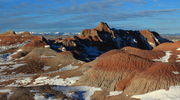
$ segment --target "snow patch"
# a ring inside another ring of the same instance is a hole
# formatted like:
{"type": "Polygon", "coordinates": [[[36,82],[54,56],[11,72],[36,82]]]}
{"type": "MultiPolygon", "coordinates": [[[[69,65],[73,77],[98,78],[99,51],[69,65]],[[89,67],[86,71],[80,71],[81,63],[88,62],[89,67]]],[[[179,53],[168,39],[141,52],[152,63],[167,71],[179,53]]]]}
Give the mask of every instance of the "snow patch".
{"type": "Polygon", "coordinates": [[[23,58],[25,57],[21,57],[21,58],[18,59],[20,60],[25,59],[23,58]]]}
{"type": "MultiPolygon", "coordinates": [[[[0,66],[0,72],[1,72],[5,70],[7,69],[7,66],[0,66]]],[[[2,74],[3,73],[1,73],[1,74],[2,74]]]]}
{"type": "Polygon", "coordinates": [[[52,58],[56,56],[48,56],[42,55],[41,58],[52,58]]]}
{"type": "Polygon", "coordinates": [[[0,93],[10,93],[7,95],[7,99],[11,98],[9,97],[15,92],[13,92],[9,89],[0,89],[0,93]]]}
{"type": "Polygon", "coordinates": [[[47,70],[52,67],[50,66],[45,66],[41,69],[43,70],[47,70]]]}
{"type": "MultiPolygon", "coordinates": [[[[21,79],[24,77],[30,77],[38,74],[26,74],[18,73],[20,74],[16,74],[4,75],[0,75],[0,82],[12,80],[16,79],[14,80],[21,79]]],[[[17,84],[11,84],[8,86],[17,86],[17,84]]],[[[0,86],[1,86],[1,85],[0,84],[0,86]]]]}
{"type": "Polygon", "coordinates": [[[180,51],[180,48],[175,49],[179,51],[180,51]]]}
{"type": "Polygon", "coordinates": [[[84,64],[84,62],[82,61],[78,61],[79,64],[84,64]]]}
{"type": "Polygon", "coordinates": [[[9,89],[0,89],[0,92],[3,93],[11,92],[11,90],[9,89]]]}
{"type": "Polygon", "coordinates": [[[11,55],[11,56],[14,55],[19,54],[17,53],[24,51],[22,49],[18,49],[18,50],[11,55]]]}
{"type": "Polygon", "coordinates": [[[137,43],[138,41],[135,39],[133,39],[133,42],[137,43]]]}
{"type": "Polygon", "coordinates": [[[43,95],[39,93],[36,93],[34,96],[34,100],[57,100],[59,99],[55,99],[54,96],[50,97],[47,97],[47,98],[43,95]]]}
{"type": "Polygon", "coordinates": [[[40,91],[38,90],[30,90],[30,92],[35,92],[36,93],[40,91]]]}
{"type": "Polygon", "coordinates": [[[151,46],[155,47],[155,44],[151,42],[148,41],[148,42],[151,46]]]}
{"type": "Polygon", "coordinates": [[[168,62],[168,60],[171,56],[172,55],[171,51],[165,51],[165,56],[161,57],[163,58],[157,59],[153,59],[153,61],[168,62]]]}
{"type": "Polygon", "coordinates": [[[67,65],[67,66],[60,69],[59,70],[59,71],[63,71],[72,70],[79,68],[79,66],[73,66],[70,64],[71,65],[67,65]]]}
{"type": "Polygon", "coordinates": [[[21,79],[16,80],[16,83],[22,85],[26,85],[31,82],[32,78],[30,77],[26,77],[21,79]]]}
{"type": "MultiPolygon", "coordinates": [[[[68,65],[55,71],[47,72],[50,74],[63,71],[77,69],[75,68],[79,68],[79,66],[72,66],[71,64],[69,65],[68,65]]],[[[59,66],[63,65],[61,64],[57,65],[59,66]]]]}
{"type": "Polygon", "coordinates": [[[80,79],[80,77],[74,77],[63,79],[64,78],[59,78],[59,76],[56,76],[51,78],[44,76],[42,77],[38,77],[37,80],[36,78],[34,83],[33,81],[33,85],[47,85],[45,84],[54,85],[59,85],[66,86],[74,84],[76,81],[80,79]]]}
{"type": "Polygon", "coordinates": [[[59,66],[63,65],[61,64],[57,65],[59,66]]]}
{"type": "Polygon", "coordinates": [[[95,93],[93,92],[100,91],[101,91],[101,88],[92,87],[88,86],[82,86],[68,87],[60,86],[56,86],[51,88],[58,91],[61,91],[66,95],[70,97],[71,97],[76,100],[76,99],[79,100],[91,100],[91,96],[95,93]]]}
{"type": "Polygon", "coordinates": [[[23,46],[30,42],[29,40],[27,41],[26,41],[22,43],[18,43],[6,46],[0,46],[0,52],[2,52],[10,49],[22,47],[23,46]]]}
{"type": "Polygon", "coordinates": [[[50,45],[45,45],[44,47],[46,48],[50,48],[50,45]]]}
{"type": "Polygon", "coordinates": [[[6,53],[4,54],[0,54],[0,65],[9,64],[14,64],[14,62],[10,61],[11,57],[10,58],[11,54],[12,53],[6,53]]]}
{"type": "Polygon", "coordinates": [[[12,70],[17,69],[17,68],[22,66],[27,64],[13,64],[15,65],[5,66],[0,66],[0,72],[4,71],[5,70],[12,70]]]}
{"type": "Polygon", "coordinates": [[[11,67],[7,69],[12,70],[19,68],[17,67],[20,67],[27,64],[16,64],[11,66],[9,66],[11,67]]]}
{"type": "Polygon", "coordinates": [[[159,41],[155,36],[154,38],[157,43],[159,42],[159,41]]]}
{"type": "Polygon", "coordinates": [[[64,47],[63,46],[61,50],[63,51],[66,51],[66,48],[64,47]]]}
{"type": "Polygon", "coordinates": [[[108,96],[113,96],[118,95],[122,93],[122,91],[110,91],[108,96]]]}
{"type": "Polygon", "coordinates": [[[180,59],[180,55],[177,55],[177,59],[180,59]]]}
{"type": "Polygon", "coordinates": [[[180,60],[176,60],[176,62],[180,62],[180,60]]]}
{"type": "Polygon", "coordinates": [[[22,49],[18,49],[17,52],[22,52],[23,50],[22,49]]]}
{"type": "Polygon", "coordinates": [[[180,74],[180,72],[174,71],[171,72],[174,74],[180,74]]]}
{"type": "Polygon", "coordinates": [[[143,94],[139,95],[135,95],[130,98],[137,98],[143,100],[179,100],[180,98],[180,86],[171,86],[169,89],[169,90],[162,89],[158,90],[143,94]]]}

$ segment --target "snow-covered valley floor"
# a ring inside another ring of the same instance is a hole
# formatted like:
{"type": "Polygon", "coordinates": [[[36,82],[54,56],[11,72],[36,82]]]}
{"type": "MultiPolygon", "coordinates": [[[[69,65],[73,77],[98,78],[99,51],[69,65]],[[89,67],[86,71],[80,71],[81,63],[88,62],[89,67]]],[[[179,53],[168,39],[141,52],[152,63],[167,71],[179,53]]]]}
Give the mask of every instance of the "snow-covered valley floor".
{"type": "MultiPolygon", "coordinates": [[[[51,90],[57,91],[61,92],[68,97],[71,98],[79,100],[90,100],[91,96],[93,95],[95,91],[102,91],[100,90],[102,89],[93,87],[87,86],[70,86],[80,79],[81,76],[77,76],[65,78],[61,78],[60,74],[53,77],[48,76],[50,75],[59,72],[67,71],[72,70],[79,68],[79,66],[68,65],[59,69],[60,70],[52,71],[48,72],[39,74],[38,73],[34,74],[30,74],[20,73],[13,72],[12,74],[7,74],[6,71],[13,70],[14,70],[24,65],[26,65],[26,63],[16,63],[9,59],[10,54],[6,55],[1,55],[0,64],[1,62],[0,69],[0,75],[1,73],[0,80],[0,86],[4,87],[5,88],[0,89],[0,93],[5,93],[9,94],[7,96],[8,98],[15,93],[11,88],[17,88],[24,87],[29,88],[46,86],[47,85],[51,87],[50,91],[51,90]],[[7,66],[6,65],[6,64],[11,64],[7,66]]],[[[60,100],[56,98],[51,96],[44,96],[44,93],[36,92],[40,90],[37,90],[33,92],[34,98],[36,100],[60,100]]],[[[42,70],[47,70],[52,67],[50,66],[44,66],[42,70]]],[[[32,89],[29,89],[29,91],[32,91],[32,89]]]]}

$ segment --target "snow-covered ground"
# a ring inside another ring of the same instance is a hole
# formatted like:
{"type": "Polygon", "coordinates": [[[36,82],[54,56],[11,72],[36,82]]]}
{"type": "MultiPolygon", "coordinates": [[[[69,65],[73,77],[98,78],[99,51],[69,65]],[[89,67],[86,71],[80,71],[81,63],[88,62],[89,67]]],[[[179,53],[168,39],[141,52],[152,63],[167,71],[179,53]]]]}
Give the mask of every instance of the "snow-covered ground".
{"type": "MultiPolygon", "coordinates": [[[[13,75],[4,76],[4,79],[3,77],[0,78],[1,80],[6,81],[9,79],[14,79],[16,81],[6,86],[9,87],[17,87],[22,86],[29,87],[33,86],[50,85],[56,85],[58,86],[53,86],[52,89],[57,91],[61,91],[66,95],[73,98],[73,99],[82,100],[90,100],[92,95],[93,95],[95,91],[102,91],[100,90],[102,89],[88,86],[76,86],[72,87],[71,85],[75,83],[76,81],[80,79],[80,76],[67,78],[64,79],[59,77],[60,76],[51,77],[47,76],[43,76],[37,77],[37,78],[33,80],[33,74],[27,74],[23,75],[17,75],[17,77],[16,77],[13,75]],[[5,79],[5,78],[9,78],[7,79],[5,79]]],[[[58,100],[54,97],[48,97],[48,98],[44,96],[44,95],[37,92],[35,92],[34,99],[37,100],[58,100]]],[[[61,69],[61,71],[67,70],[71,70],[75,68],[74,66],[70,65],[69,65],[64,68],[66,69],[61,69]]],[[[113,93],[110,95],[114,94],[114,95],[118,93],[113,93]]],[[[78,68],[78,66],[75,67],[78,68]]],[[[10,92],[10,91],[11,90],[7,91],[10,92]]],[[[0,91],[1,93],[1,89],[0,91]]]]}
{"type": "Polygon", "coordinates": [[[132,98],[137,98],[143,100],[180,100],[180,86],[171,86],[169,89],[169,90],[162,89],[158,90],[143,94],[139,95],[133,95],[132,98]]]}
{"type": "Polygon", "coordinates": [[[12,55],[14,55],[19,54],[17,53],[24,51],[22,49],[18,49],[17,51],[11,54],[10,59],[12,55]]]}
{"type": "Polygon", "coordinates": [[[0,46],[0,52],[2,52],[10,49],[17,48],[21,47],[30,42],[28,39],[27,41],[26,41],[22,43],[18,43],[6,46],[0,46]]]}
{"type": "Polygon", "coordinates": [[[19,67],[26,65],[25,63],[15,63],[15,62],[11,60],[11,55],[13,54],[9,53],[4,53],[6,54],[0,54],[0,75],[5,74],[1,72],[5,70],[13,70],[19,67]],[[7,63],[8,66],[6,66],[7,63]]]}
{"type": "Polygon", "coordinates": [[[2,89],[1,88],[0,93],[8,93],[7,99],[14,93],[9,89],[2,89]]]}
{"type": "Polygon", "coordinates": [[[26,87],[33,86],[49,85],[58,85],[65,86],[69,86],[73,84],[78,80],[81,78],[77,76],[78,77],[74,77],[66,78],[65,79],[58,77],[60,76],[51,77],[45,76],[39,77],[34,80],[33,79],[31,74],[31,77],[27,75],[27,76],[11,77],[10,75],[8,78],[8,76],[4,78],[1,79],[0,82],[6,81],[14,79],[16,81],[6,86],[11,87],[26,86],[26,87]]]}
{"type": "Polygon", "coordinates": [[[148,41],[149,44],[153,47],[157,46],[153,43],[148,41]]]}
{"type": "MultiPolygon", "coordinates": [[[[73,84],[74,83],[78,80],[79,80],[80,77],[72,77],[64,79],[59,77],[59,76],[52,77],[48,77],[49,74],[53,74],[54,73],[63,71],[72,70],[80,67],[78,66],[74,66],[70,64],[71,65],[64,66],[66,67],[61,68],[58,70],[45,73],[42,74],[45,76],[39,77],[37,78],[32,85],[43,85],[47,84],[52,85],[60,85],[64,86],[73,84]]],[[[32,79],[30,78],[33,76],[38,74],[22,74],[13,72],[13,73],[9,75],[5,75],[5,72],[2,71],[9,70],[13,70],[20,67],[25,65],[25,63],[18,64],[14,63],[14,64],[7,66],[0,66],[0,71],[1,75],[0,78],[0,82],[12,80],[16,80],[17,81],[7,86],[21,86],[26,85],[30,83],[32,79]]],[[[50,66],[45,66],[41,69],[43,70],[47,70],[52,67],[50,66]]]]}
{"type": "Polygon", "coordinates": [[[0,64],[0,76],[2,73],[2,71],[7,70],[13,70],[18,68],[19,67],[26,65],[27,64],[21,63],[23,64],[17,64],[6,66],[1,66],[0,64]]]}
{"type": "Polygon", "coordinates": [[[177,55],[177,59],[180,59],[180,55],[177,55]]]}
{"type": "Polygon", "coordinates": [[[32,78],[30,77],[23,77],[25,78],[21,78],[16,80],[16,84],[22,85],[26,85],[32,81],[32,78]]]}
{"type": "Polygon", "coordinates": [[[44,47],[46,48],[50,48],[50,45],[45,45],[44,47]]]}
{"type": "MultiPolygon", "coordinates": [[[[180,59],[180,55],[177,55],[177,59],[180,59]]],[[[176,60],[176,62],[180,62],[180,60],[176,60]]]]}
{"type": "MultiPolygon", "coordinates": [[[[34,96],[34,100],[59,100],[59,99],[55,99],[54,96],[46,98],[45,96],[39,93],[36,93],[34,96]]],[[[60,99],[60,100],[61,100],[62,99],[60,99]]]]}
{"type": "Polygon", "coordinates": [[[44,58],[52,58],[56,56],[47,56],[43,55],[39,57],[44,58]]]}
{"type": "Polygon", "coordinates": [[[38,85],[48,85],[46,84],[51,85],[55,85],[68,86],[74,84],[78,79],[79,81],[80,77],[73,77],[64,79],[59,77],[59,76],[52,77],[52,78],[45,76],[41,77],[36,78],[34,82],[33,81],[33,85],[37,86],[38,85]]]}
{"type": "MultiPolygon", "coordinates": [[[[49,74],[59,72],[70,70],[73,70],[79,68],[79,66],[74,66],[70,64],[71,65],[68,65],[59,69],[55,71],[48,72],[49,74]]],[[[57,65],[59,66],[63,65],[61,64],[57,65]]]]}
{"type": "Polygon", "coordinates": [[[26,65],[25,63],[21,64],[17,64],[13,65],[6,69],[12,70],[17,69],[19,67],[26,65]]]}
{"type": "Polygon", "coordinates": [[[76,100],[90,100],[92,95],[95,93],[93,92],[100,91],[101,91],[101,88],[92,87],[88,86],[77,86],[71,87],[67,86],[69,87],[59,86],[55,86],[51,88],[58,91],[61,91],[68,96],[69,96],[75,99],[76,100]]]}
{"type": "MultiPolygon", "coordinates": [[[[27,77],[31,77],[35,75],[38,75],[36,74],[26,74],[18,73],[20,74],[13,73],[9,75],[0,75],[0,82],[12,80],[22,80],[22,79],[27,77]]],[[[16,87],[16,84],[10,84],[14,86],[15,85],[16,87]]],[[[1,86],[1,85],[0,84],[0,86],[1,86]]]]}
{"type": "Polygon", "coordinates": [[[118,95],[122,93],[122,91],[110,91],[108,96],[113,96],[118,95]]]}
{"type": "Polygon", "coordinates": [[[45,66],[41,69],[43,70],[47,70],[52,67],[50,66],[45,66]]]}
{"type": "Polygon", "coordinates": [[[176,60],[176,62],[180,62],[180,60],[176,60]]]}
{"type": "Polygon", "coordinates": [[[0,54],[0,65],[9,64],[14,64],[14,62],[10,61],[11,57],[11,53],[6,53],[4,54],[0,54]]]}
{"type": "Polygon", "coordinates": [[[71,70],[79,68],[79,66],[74,66],[70,64],[71,65],[68,65],[58,70],[60,71],[64,71],[71,70]]]}
{"type": "MultiPolygon", "coordinates": [[[[34,86],[51,85],[58,85],[51,88],[54,90],[61,91],[66,95],[73,98],[73,99],[82,100],[90,100],[92,95],[93,95],[95,91],[102,91],[100,90],[102,89],[88,86],[76,86],[72,87],[71,85],[75,83],[76,81],[80,79],[80,76],[67,78],[64,79],[59,77],[60,76],[51,77],[47,76],[43,76],[37,77],[37,78],[33,80],[33,74],[27,74],[23,75],[8,75],[0,78],[1,81],[6,81],[12,79],[13,79],[16,81],[6,86],[9,87],[17,87],[22,86],[29,87],[34,86]]],[[[58,100],[54,97],[48,97],[48,98],[44,96],[44,95],[37,92],[35,92],[34,99],[37,100],[58,100]]],[[[74,66],[70,65],[64,69],[62,70],[61,68],[61,71],[66,70],[72,70],[74,66]]],[[[9,89],[7,92],[11,93],[11,91],[9,89]]],[[[1,89],[0,91],[1,93],[1,89]]]]}
{"type": "Polygon", "coordinates": [[[166,63],[164,62],[170,62],[168,61],[172,54],[171,51],[165,51],[165,56],[161,57],[163,58],[157,59],[153,59],[153,61],[158,61],[166,63]]]}
{"type": "Polygon", "coordinates": [[[175,49],[179,51],[180,51],[180,48],[175,49]]]}
{"type": "Polygon", "coordinates": [[[172,73],[177,75],[180,74],[180,72],[176,71],[172,71],[172,73]]]}

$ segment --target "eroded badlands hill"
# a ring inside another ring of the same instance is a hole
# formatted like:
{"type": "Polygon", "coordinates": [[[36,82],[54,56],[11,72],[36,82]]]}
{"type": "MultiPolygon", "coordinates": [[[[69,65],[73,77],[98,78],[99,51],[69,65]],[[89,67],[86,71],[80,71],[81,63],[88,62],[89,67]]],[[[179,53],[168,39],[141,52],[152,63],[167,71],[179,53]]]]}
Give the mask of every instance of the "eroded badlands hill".
{"type": "Polygon", "coordinates": [[[166,98],[171,99],[176,99],[180,98],[178,91],[180,91],[180,42],[172,42],[161,37],[158,33],[147,30],[138,31],[111,29],[106,23],[102,22],[95,28],[83,30],[80,35],[73,36],[63,39],[60,38],[56,39],[47,39],[41,36],[33,36],[27,32],[17,34],[11,30],[0,35],[0,86],[0,98],[6,100],[44,100],[49,99],[56,100],[54,99],[81,100],[129,100],[137,98],[140,99],[160,99],[162,100],[166,98]]]}

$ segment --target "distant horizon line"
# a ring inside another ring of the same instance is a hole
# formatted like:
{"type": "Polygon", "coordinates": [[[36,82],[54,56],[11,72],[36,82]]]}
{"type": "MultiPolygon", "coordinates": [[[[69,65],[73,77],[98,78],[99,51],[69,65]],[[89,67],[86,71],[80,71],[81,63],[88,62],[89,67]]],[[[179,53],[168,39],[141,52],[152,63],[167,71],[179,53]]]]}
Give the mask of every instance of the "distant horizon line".
{"type": "MultiPolygon", "coordinates": [[[[60,33],[64,34],[65,33],[78,34],[82,32],[83,31],[77,32],[67,32],[53,31],[49,31],[45,32],[44,30],[44,32],[32,31],[17,31],[11,30],[8,30],[6,31],[1,32],[0,30],[0,34],[4,33],[5,32],[10,31],[14,31],[16,33],[29,32],[32,34],[35,33],[51,33],[55,34],[56,33],[60,33]]],[[[180,35],[180,31],[179,33],[160,33],[156,31],[155,32],[159,33],[157,34],[169,35],[167,34],[176,35],[180,35]]],[[[135,31],[142,31],[140,30],[132,30],[135,31]]],[[[150,29],[141,29],[144,30],[148,30],[150,29]]],[[[111,29],[113,29],[112,27],[111,29]]],[[[120,28],[119,30],[121,30],[120,28]]],[[[116,29],[116,28],[115,27],[115,29],[116,29]]],[[[150,30],[150,31],[151,31],[152,30],[150,30]]]]}

